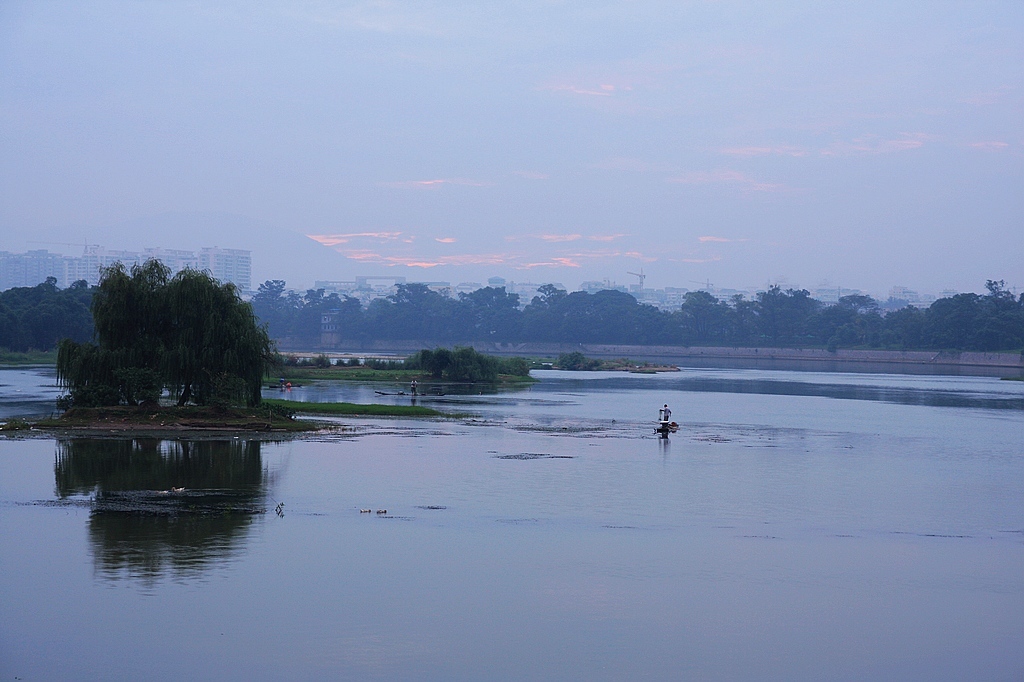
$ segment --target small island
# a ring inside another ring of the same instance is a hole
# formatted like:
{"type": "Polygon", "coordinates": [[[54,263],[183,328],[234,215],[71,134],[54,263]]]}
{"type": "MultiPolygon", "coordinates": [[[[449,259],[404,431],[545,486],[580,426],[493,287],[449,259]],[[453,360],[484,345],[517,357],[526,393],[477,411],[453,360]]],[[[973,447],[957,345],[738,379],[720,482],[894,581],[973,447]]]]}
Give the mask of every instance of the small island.
{"type": "Polygon", "coordinates": [[[457,347],[451,348],[423,349],[404,359],[385,360],[369,359],[362,362],[356,359],[334,363],[324,354],[303,360],[293,355],[283,357],[274,367],[275,374],[267,375],[268,387],[277,388],[280,383],[290,383],[294,386],[311,381],[339,381],[409,383],[415,380],[419,383],[443,384],[527,385],[538,381],[530,376],[531,362],[521,357],[501,358],[480,353],[471,347],[457,347]]]}
{"type": "MultiPolygon", "coordinates": [[[[286,434],[339,428],[337,424],[311,419],[296,419],[294,415],[400,417],[442,417],[443,412],[417,405],[360,405],[349,403],[309,403],[261,398],[263,384],[280,366],[280,360],[264,328],[258,324],[250,305],[242,300],[232,284],[221,284],[207,273],[186,269],[169,279],[169,270],[156,260],[127,269],[119,263],[105,269],[92,304],[96,343],[79,343],[65,339],[60,343],[56,357],[58,384],[68,391],[57,399],[58,416],[31,422],[12,418],[0,426],[3,433],[46,432],[69,432],[81,435],[142,434],[154,436],[165,432],[199,434],[250,432],[286,434]]],[[[418,370],[429,374],[439,367],[442,374],[456,363],[478,380],[496,376],[498,365],[485,356],[471,358],[461,350],[439,352],[443,362],[438,364],[434,351],[423,351],[435,364],[418,370]]]]}

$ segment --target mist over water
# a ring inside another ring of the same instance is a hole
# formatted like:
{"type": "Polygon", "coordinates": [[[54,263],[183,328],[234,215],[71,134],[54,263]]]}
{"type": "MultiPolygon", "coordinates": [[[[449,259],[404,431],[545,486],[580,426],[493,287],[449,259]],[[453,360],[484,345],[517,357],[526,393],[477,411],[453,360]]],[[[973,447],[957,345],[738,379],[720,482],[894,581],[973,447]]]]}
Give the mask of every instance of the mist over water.
{"type": "MultiPolygon", "coordinates": [[[[0,440],[0,674],[36,679],[125,679],[625,679],[1014,679],[1023,671],[1024,557],[1024,384],[986,378],[688,370],[654,376],[540,372],[541,382],[523,390],[429,395],[418,402],[468,415],[449,420],[344,420],[349,432],[288,442],[92,439],[0,440]],[[652,432],[657,408],[668,401],[682,430],[664,441],[652,432]]],[[[398,385],[317,384],[291,390],[291,399],[411,402],[398,385]]]]}

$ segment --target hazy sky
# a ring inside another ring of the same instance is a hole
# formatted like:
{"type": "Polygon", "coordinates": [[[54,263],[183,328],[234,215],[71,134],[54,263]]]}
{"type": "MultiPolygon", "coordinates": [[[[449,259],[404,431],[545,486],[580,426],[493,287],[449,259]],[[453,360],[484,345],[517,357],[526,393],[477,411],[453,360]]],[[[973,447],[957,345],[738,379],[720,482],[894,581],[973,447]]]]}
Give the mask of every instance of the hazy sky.
{"type": "Polygon", "coordinates": [[[642,266],[649,286],[762,287],[771,282],[814,288],[825,282],[884,294],[895,283],[929,291],[982,289],[987,277],[1024,285],[1024,2],[600,2],[64,2],[2,0],[0,4],[0,249],[46,248],[72,254],[84,240],[114,248],[222,246],[253,249],[255,279],[282,278],[294,286],[364,274],[395,274],[420,280],[483,281],[494,274],[518,281],[565,283],[607,278],[628,284],[642,266]]]}

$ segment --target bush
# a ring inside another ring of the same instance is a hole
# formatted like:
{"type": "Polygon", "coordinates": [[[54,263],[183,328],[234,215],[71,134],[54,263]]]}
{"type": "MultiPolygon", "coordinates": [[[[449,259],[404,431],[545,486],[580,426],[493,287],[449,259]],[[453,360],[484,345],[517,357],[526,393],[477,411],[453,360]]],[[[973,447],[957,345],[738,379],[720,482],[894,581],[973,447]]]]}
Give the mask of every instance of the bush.
{"type": "Polygon", "coordinates": [[[409,369],[408,365],[399,360],[366,359],[364,366],[376,370],[392,370],[409,369]]]}
{"type": "Polygon", "coordinates": [[[519,357],[512,357],[514,358],[499,359],[499,373],[514,376],[529,376],[531,365],[526,359],[519,357]]]}
{"type": "Polygon", "coordinates": [[[96,384],[78,388],[68,396],[69,400],[64,403],[67,410],[71,407],[106,407],[115,406],[120,403],[120,392],[117,387],[103,384],[96,384]]]}
{"type": "Polygon", "coordinates": [[[583,353],[577,351],[570,353],[559,355],[553,366],[559,369],[574,371],[587,371],[596,370],[600,365],[600,361],[592,359],[588,359],[583,353]]]}
{"type": "Polygon", "coordinates": [[[408,369],[420,370],[429,373],[432,378],[463,382],[495,382],[500,374],[519,376],[529,376],[530,363],[522,358],[498,358],[482,354],[470,347],[457,347],[453,349],[438,348],[434,350],[424,349],[410,356],[405,362],[404,367],[408,369]]]}

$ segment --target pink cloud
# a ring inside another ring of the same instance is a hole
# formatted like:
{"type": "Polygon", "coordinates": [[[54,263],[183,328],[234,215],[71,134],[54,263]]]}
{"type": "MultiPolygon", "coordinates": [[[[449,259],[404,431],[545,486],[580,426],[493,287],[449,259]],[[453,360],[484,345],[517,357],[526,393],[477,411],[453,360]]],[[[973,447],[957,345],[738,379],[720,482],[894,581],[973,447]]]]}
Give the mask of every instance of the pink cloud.
{"type": "Polygon", "coordinates": [[[386,241],[398,240],[401,236],[403,232],[363,232],[361,233],[327,234],[319,235],[304,235],[309,238],[325,246],[332,247],[341,244],[347,243],[353,239],[365,238],[386,241]]]}
{"type": "Polygon", "coordinates": [[[564,242],[569,242],[578,240],[582,238],[582,235],[578,234],[547,234],[545,235],[540,235],[539,238],[544,241],[557,243],[564,242]]]}
{"type": "Polygon", "coordinates": [[[631,236],[627,234],[613,234],[611,235],[592,235],[587,237],[588,240],[602,242],[611,242],[621,238],[631,236]]]}
{"type": "Polygon", "coordinates": [[[440,243],[446,243],[444,244],[454,243],[457,241],[455,238],[449,237],[445,237],[443,238],[435,238],[435,242],[436,241],[440,243]]]}

